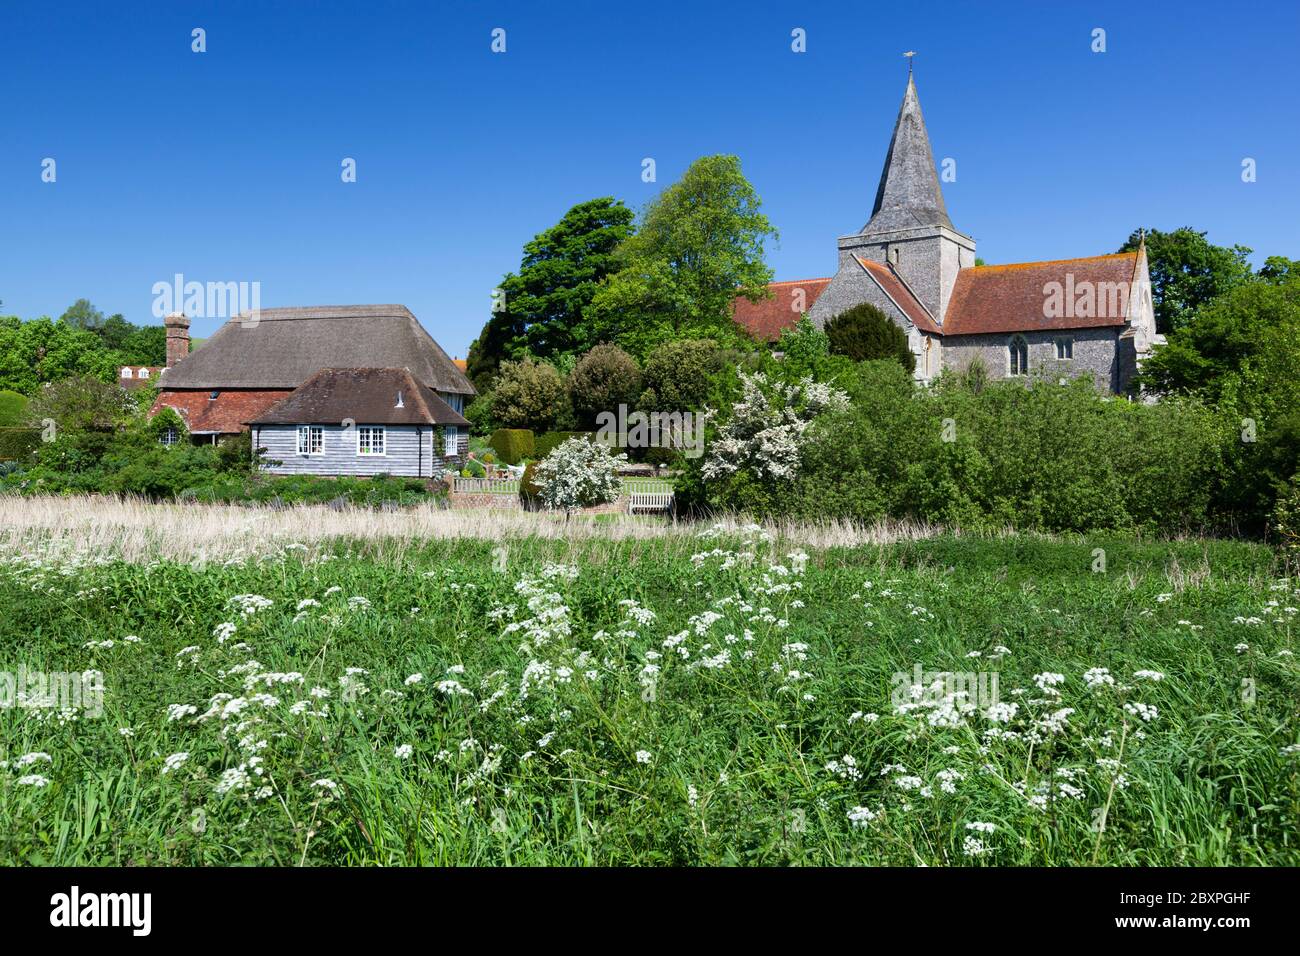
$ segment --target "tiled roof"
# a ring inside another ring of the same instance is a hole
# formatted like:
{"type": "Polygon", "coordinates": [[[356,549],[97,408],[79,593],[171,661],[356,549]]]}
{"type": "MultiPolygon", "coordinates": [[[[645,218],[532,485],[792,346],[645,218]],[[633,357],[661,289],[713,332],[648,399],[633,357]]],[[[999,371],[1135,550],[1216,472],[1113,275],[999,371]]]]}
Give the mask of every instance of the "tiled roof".
{"type": "Polygon", "coordinates": [[[761,341],[776,341],[784,329],[792,327],[798,322],[801,314],[810,310],[815,302],[830,282],[830,277],[769,283],[767,288],[772,295],[755,303],[744,297],[737,297],[733,303],[733,319],[754,338],[761,341]]]}
{"type": "Polygon", "coordinates": [[[155,414],[163,407],[171,407],[181,415],[191,433],[210,433],[231,434],[240,432],[247,421],[258,416],[290,394],[291,389],[233,390],[218,390],[216,398],[210,398],[211,391],[197,390],[174,391],[163,388],[155,402],[150,414],[155,414]]]}
{"type": "Polygon", "coordinates": [[[245,419],[248,424],[338,424],[350,420],[357,424],[415,425],[419,424],[468,426],[469,422],[456,412],[431,389],[417,382],[406,368],[348,368],[344,369],[322,369],[280,402],[259,415],[245,419]]]}
{"type": "Polygon", "coordinates": [[[117,381],[126,390],[133,391],[147,385],[157,384],[158,375],[165,368],[161,366],[124,366],[119,368],[117,381]],[[139,377],[138,373],[141,368],[147,369],[148,374],[144,378],[139,377]],[[123,371],[130,371],[130,375],[122,375],[123,371]]]}
{"type": "Polygon", "coordinates": [[[965,268],[958,273],[942,326],[944,336],[1024,331],[1121,326],[1125,323],[1128,291],[1134,280],[1139,253],[1133,252],[1084,258],[965,268]],[[1061,307],[1049,316],[1048,307],[1053,282],[1057,285],[1061,307]],[[1091,308],[1078,301],[1081,294],[1091,288],[1095,305],[1091,308]]]}
{"type": "Polygon", "coordinates": [[[863,258],[855,255],[855,259],[914,325],[925,332],[937,334],[942,331],[926,309],[891,266],[863,258]]]}

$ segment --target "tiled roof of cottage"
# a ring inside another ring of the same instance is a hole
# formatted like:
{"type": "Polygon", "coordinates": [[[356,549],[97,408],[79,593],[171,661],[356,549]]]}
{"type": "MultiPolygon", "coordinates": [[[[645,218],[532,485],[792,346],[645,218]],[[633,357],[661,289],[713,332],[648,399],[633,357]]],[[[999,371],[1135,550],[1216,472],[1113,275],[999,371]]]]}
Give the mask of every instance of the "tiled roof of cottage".
{"type": "Polygon", "coordinates": [[[417,382],[407,368],[327,368],[320,370],[283,400],[258,416],[245,420],[252,425],[287,424],[339,424],[349,420],[357,424],[413,425],[447,425],[468,426],[468,421],[455,411],[430,388],[417,382]]]}
{"type": "Polygon", "coordinates": [[[742,296],[736,298],[733,303],[733,317],[752,337],[760,341],[776,341],[784,329],[792,327],[798,322],[801,313],[809,310],[830,282],[830,277],[769,283],[767,289],[773,294],[768,298],[754,302],[742,296]]]}
{"type": "Polygon", "coordinates": [[[914,325],[925,332],[937,334],[942,331],[937,323],[905,282],[890,265],[868,260],[855,255],[855,259],[859,264],[914,325]]]}
{"type": "Polygon", "coordinates": [[[229,390],[218,390],[214,399],[210,391],[188,390],[160,393],[150,413],[155,415],[163,406],[176,410],[192,434],[233,434],[241,431],[245,422],[260,414],[292,393],[289,389],[258,390],[254,389],[229,390]]]}
{"type": "Polygon", "coordinates": [[[262,309],[255,322],[235,317],[206,340],[202,349],[194,351],[163,374],[162,389],[296,388],[322,368],[409,368],[419,382],[445,393],[475,395],[473,385],[404,305],[367,305],[262,309]]]}
{"type": "Polygon", "coordinates": [[[958,335],[1121,326],[1126,322],[1127,295],[1136,275],[1138,252],[1084,258],[964,268],[958,273],[943,322],[944,336],[958,335]],[[1060,284],[1062,306],[1060,315],[1046,315],[1051,283],[1060,284]],[[1090,309],[1076,309],[1079,293],[1090,286],[1095,294],[1095,306],[1090,309]]]}
{"type": "Polygon", "coordinates": [[[862,230],[863,234],[927,226],[953,228],[947,213],[914,81],[909,73],[908,82],[887,153],[870,219],[862,230]]]}

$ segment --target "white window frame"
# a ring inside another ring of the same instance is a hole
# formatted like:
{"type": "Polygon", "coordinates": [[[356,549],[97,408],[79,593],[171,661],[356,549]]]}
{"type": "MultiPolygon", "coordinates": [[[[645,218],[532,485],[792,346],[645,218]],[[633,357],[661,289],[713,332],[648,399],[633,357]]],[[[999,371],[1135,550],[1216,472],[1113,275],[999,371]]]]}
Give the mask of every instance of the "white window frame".
{"type": "Polygon", "coordinates": [[[455,457],[458,453],[458,447],[459,431],[458,426],[451,425],[444,428],[444,457],[455,457]]]}
{"type": "Polygon", "coordinates": [[[179,431],[174,427],[167,427],[159,438],[160,443],[169,448],[175,445],[179,442],[179,431]]]}
{"type": "Polygon", "coordinates": [[[1074,341],[1072,337],[1065,336],[1055,339],[1056,355],[1058,361],[1073,361],[1073,347],[1074,341]]]}
{"type": "Polygon", "coordinates": [[[361,457],[386,457],[386,430],[384,426],[362,426],[356,426],[357,438],[357,445],[356,454],[361,457]],[[363,451],[363,434],[369,439],[367,443],[368,448],[363,451]],[[376,443],[374,438],[378,438],[377,446],[379,450],[375,452],[376,443]]]}
{"type": "Polygon", "coordinates": [[[1016,334],[1008,340],[1007,364],[1009,376],[1018,377],[1028,375],[1029,363],[1029,352],[1028,343],[1024,336],[1016,334]],[[1018,357],[1023,355],[1024,360],[1023,367],[1019,367],[1018,357]]]}
{"type": "Polygon", "coordinates": [[[319,456],[324,454],[323,447],[323,426],[302,425],[297,427],[297,453],[301,456],[319,456]]]}

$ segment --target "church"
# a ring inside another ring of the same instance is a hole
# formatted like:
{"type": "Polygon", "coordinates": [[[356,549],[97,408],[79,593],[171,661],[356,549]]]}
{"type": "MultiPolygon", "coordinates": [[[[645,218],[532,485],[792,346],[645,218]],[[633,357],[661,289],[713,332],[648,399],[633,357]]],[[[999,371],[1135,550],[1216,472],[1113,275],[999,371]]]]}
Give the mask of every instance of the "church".
{"type": "Polygon", "coordinates": [[[879,308],[903,329],[916,360],[915,379],[928,384],[944,370],[961,370],[978,361],[992,379],[1040,375],[1060,380],[1090,375],[1100,392],[1119,395],[1131,394],[1133,375],[1162,338],[1156,335],[1145,244],[1134,252],[1072,259],[999,265],[976,265],[976,240],[956,229],[948,216],[911,70],[887,152],[870,216],[860,231],[837,239],[838,269],[832,277],[771,283],[769,297],[755,303],[740,297],[734,303],[734,319],[758,340],[773,341],[806,314],[818,329],[846,310],[866,302],[879,308]]]}

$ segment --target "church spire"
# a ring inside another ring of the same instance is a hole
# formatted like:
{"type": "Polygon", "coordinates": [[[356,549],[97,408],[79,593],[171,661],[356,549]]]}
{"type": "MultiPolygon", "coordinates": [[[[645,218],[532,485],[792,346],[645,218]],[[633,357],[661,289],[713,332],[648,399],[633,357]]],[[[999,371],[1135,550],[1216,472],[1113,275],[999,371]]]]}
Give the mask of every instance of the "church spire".
{"type": "Polygon", "coordinates": [[[954,229],[947,214],[911,69],[911,57],[909,57],[909,73],[907,85],[887,154],[870,220],[862,230],[863,234],[926,226],[941,226],[954,229]]]}

